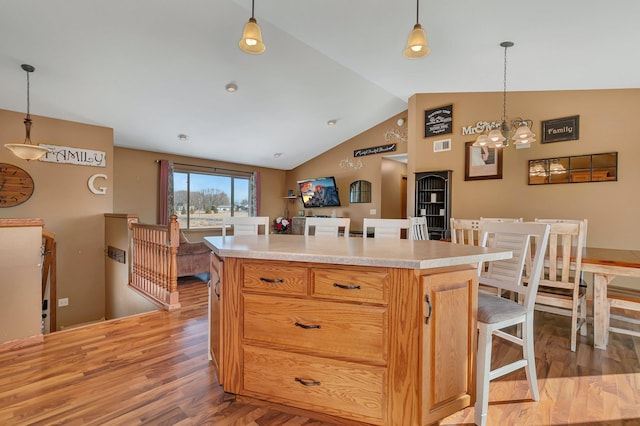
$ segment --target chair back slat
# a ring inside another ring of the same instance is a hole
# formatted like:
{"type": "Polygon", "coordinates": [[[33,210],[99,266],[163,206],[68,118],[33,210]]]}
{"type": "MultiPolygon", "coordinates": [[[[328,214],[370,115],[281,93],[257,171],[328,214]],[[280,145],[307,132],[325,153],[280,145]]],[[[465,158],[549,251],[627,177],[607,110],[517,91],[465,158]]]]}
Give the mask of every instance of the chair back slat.
{"type": "Polygon", "coordinates": [[[482,262],[479,266],[479,283],[514,292],[521,296],[525,307],[533,309],[534,304],[544,262],[544,255],[548,242],[550,225],[542,224],[518,222],[487,222],[482,225],[482,233],[481,246],[510,250],[514,253],[511,259],[491,261],[485,271],[482,262]],[[534,254],[531,260],[531,274],[525,286],[522,279],[526,259],[530,253],[534,254]],[[529,249],[534,245],[533,252],[529,249]],[[533,244],[535,240],[540,241],[533,244]]]}
{"type": "Polygon", "coordinates": [[[400,239],[402,234],[402,230],[407,230],[407,236],[410,236],[411,222],[409,219],[385,219],[363,218],[363,237],[368,238],[369,229],[373,230],[374,238],[400,239]]]}
{"type": "Polygon", "coordinates": [[[460,219],[450,218],[451,242],[456,244],[479,245],[480,233],[479,235],[480,222],[479,220],[469,219],[460,219]]]}
{"type": "Polygon", "coordinates": [[[427,224],[426,217],[422,216],[418,217],[410,217],[409,219],[411,222],[411,228],[410,232],[409,239],[416,240],[430,240],[427,224]]]}
{"type": "Polygon", "coordinates": [[[234,216],[232,217],[223,217],[222,235],[226,236],[229,228],[233,227],[233,236],[250,235],[259,235],[261,226],[264,230],[265,235],[269,232],[269,216],[248,217],[234,216]]]}
{"type": "Polygon", "coordinates": [[[305,218],[305,224],[304,235],[311,235],[310,230],[314,229],[313,235],[318,236],[336,236],[343,235],[348,237],[350,230],[350,218],[332,218],[310,217],[305,218]]]}

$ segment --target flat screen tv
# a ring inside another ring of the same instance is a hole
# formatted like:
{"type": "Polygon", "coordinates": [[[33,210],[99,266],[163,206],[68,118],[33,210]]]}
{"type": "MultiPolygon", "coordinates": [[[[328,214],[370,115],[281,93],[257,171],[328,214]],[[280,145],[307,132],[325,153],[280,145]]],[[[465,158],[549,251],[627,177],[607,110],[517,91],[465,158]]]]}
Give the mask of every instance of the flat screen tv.
{"type": "Polygon", "coordinates": [[[326,207],[335,207],[340,206],[340,202],[338,194],[338,189],[333,176],[329,177],[325,177],[298,181],[298,184],[302,201],[305,208],[326,207]]]}

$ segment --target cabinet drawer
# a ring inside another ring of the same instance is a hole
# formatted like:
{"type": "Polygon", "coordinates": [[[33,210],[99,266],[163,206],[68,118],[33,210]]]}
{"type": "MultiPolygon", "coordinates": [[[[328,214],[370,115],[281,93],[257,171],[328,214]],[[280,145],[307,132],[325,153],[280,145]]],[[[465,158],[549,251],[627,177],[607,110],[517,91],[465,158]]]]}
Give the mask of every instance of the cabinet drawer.
{"type": "Polygon", "coordinates": [[[250,340],[279,345],[289,348],[305,349],[332,356],[339,356],[359,360],[366,360],[383,364],[387,358],[386,349],[387,307],[359,305],[344,303],[297,299],[255,294],[243,294],[243,337],[250,340]]]}
{"type": "Polygon", "coordinates": [[[245,263],[243,266],[243,288],[252,290],[267,291],[271,293],[303,295],[307,295],[307,268],[303,267],[289,266],[281,264],[272,264],[266,263],[245,263]]]}
{"type": "Polygon", "coordinates": [[[312,292],[313,296],[338,299],[377,303],[387,303],[388,276],[389,276],[387,269],[363,268],[336,268],[331,268],[333,269],[317,268],[312,269],[312,292]]]}
{"type": "Polygon", "coordinates": [[[386,379],[385,368],[360,365],[353,363],[295,354],[245,345],[243,349],[244,365],[243,383],[244,389],[260,396],[274,397],[287,404],[301,408],[343,416],[347,415],[357,419],[361,419],[380,424],[384,418],[383,399],[386,379]]]}

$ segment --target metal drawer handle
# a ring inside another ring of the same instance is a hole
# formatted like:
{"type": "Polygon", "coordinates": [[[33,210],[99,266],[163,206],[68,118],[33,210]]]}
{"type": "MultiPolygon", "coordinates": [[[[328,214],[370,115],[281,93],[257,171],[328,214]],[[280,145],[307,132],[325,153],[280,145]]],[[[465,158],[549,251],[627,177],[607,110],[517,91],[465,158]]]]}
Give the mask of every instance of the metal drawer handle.
{"type": "Polygon", "coordinates": [[[260,280],[267,283],[270,283],[274,284],[279,283],[284,283],[284,279],[272,279],[261,277],[260,280]]]}
{"type": "Polygon", "coordinates": [[[362,286],[358,285],[347,285],[336,283],[334,283],[333,286],[339,288],[347,290],[360,290],[362,286]]]}
{"type": "Polygon", "coordinates": [[[425,318],[425,324],[428,325],[432,314],[432,307],[429,295],[425,295],[425,301],[427,304],[428,310],[428,314],[425,318]]]}
{"type": "Polygon", "coordinates": [[[220,293],[219,291],[220,279],[219,277],[214,286],[214,292],[216,296],[218,301],[220,300],[220,293]]]}
{"type": "Polygon", "coordinates": [[[296,376],[295,381],[300,383],[305,386],[320,386],[321,384],[321,382],[317,381],[307,381],[297,377],[296,376]]]}
{"type": "Polygon", "coordinates": [[[319,329],[322,327],[319,325],[308,325],[297,322],[295,322],[295,326],[305,329],[319,329]]]}

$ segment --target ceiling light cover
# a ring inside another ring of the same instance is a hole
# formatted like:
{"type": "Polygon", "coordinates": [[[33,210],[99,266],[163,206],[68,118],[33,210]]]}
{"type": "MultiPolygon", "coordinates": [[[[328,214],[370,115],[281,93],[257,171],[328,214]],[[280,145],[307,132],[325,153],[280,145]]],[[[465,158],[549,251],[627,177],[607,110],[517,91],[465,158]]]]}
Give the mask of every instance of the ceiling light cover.
{"type": "Polygon", "coordinates": [[[30,86],[29,73],[36,71],[33,66],[26,64],[22,64],[21,67],[27,74],[27,113],[24,120],[25,128],[25,139],[24,143],[7,144],[3,145],[13,153],[13,154],[22,159],[28,160],[37,160],[52,150],[32,143],[30,137],[32,121],[30,117],[30,86]]]}
{"type": "Polygon", "coordinates": [[[254,16],[254,0],[252,0],[252,12],[251,17],[248,22],[244,27],[242,37],[239,43],[240,49],[250,54],[260,54],[264,52],[266,48],[262,40],[261,30],[254,16]]]}
{"type": "Polygon", "coordinates": [[[238,88],[237,84],[233,83],[227,83],[229,84],[225,85],[225,90],[230,93],[233,93],[237,91],[238,89],[238,88]]]}
{"type": "Polygon", "coordinates": [[[409,35],[406,47],[402,54],[407,58],[412,59],[423,57],[430,53],[430,49],[427,43],[426,33],[419,22],[419,0],[416,0],[417,5],[416,10],[416,23],[409,35]]]}

